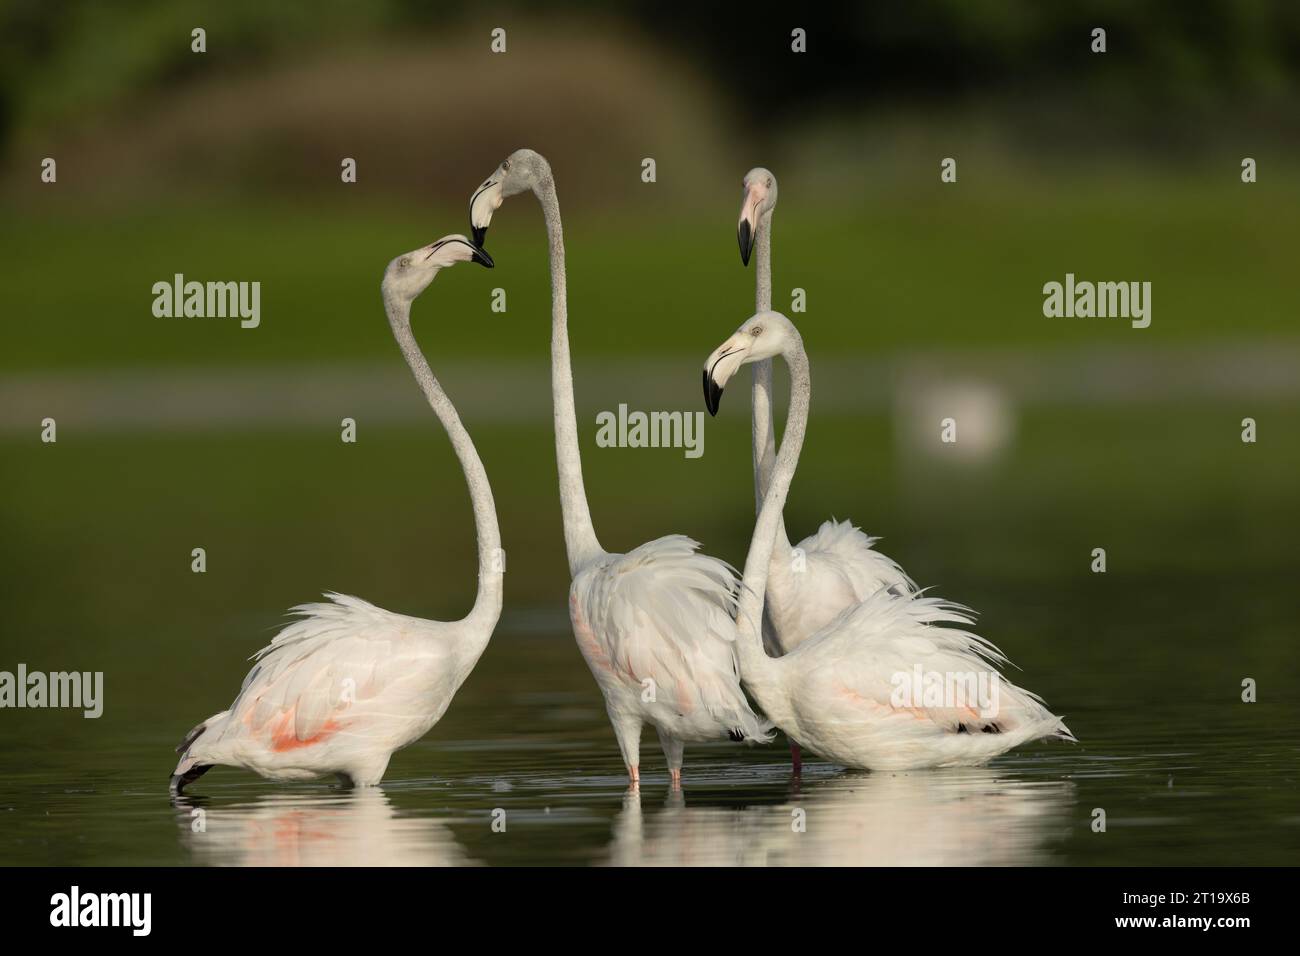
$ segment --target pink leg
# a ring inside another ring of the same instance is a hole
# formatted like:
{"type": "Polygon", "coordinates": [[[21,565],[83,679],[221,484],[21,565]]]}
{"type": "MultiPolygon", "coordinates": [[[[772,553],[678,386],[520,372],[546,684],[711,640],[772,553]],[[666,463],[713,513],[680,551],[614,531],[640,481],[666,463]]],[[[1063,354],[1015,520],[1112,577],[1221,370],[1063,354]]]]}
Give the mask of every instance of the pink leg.
{"type": "Polygon", "coordinates": [[[627,770],[631,786],[635,787],[639,785],[639,766],[629,766],[627,770]]]}
{"type": "Polygon", "coordinates": [[[789,742],[792,760],[792,773],[797,776],[801,774],[802,761],[801,758],[801,750],[798,744],[791,740],[789,742]]]}
{"type": "Polygon", "coordinates": [[[670,768],[669,772],[672,789],[676,790],[680,790],[681,786],[681,768],[670,768]]]}

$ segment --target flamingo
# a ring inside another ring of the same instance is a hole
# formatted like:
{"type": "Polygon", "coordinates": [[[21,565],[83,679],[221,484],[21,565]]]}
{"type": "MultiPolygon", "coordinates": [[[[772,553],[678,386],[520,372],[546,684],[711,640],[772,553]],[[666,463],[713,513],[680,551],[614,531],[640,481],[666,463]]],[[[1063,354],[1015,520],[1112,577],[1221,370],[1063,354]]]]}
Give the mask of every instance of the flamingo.
{"type": "MultiPolygon", "coordinates": [[[[896,562],[873,548],[879,538],[867,535],[849,521],[828,520],[792,548],[782,515],[778,515],[765,603],[764,642],[770,654],[781,656],[799,646],[844,610],[885,587],[903,594],[917,590],[914,581],[896,562]]],[[[753,252],[755,261],[755,313],[770,311],[772,290],[771,253],[772,218],[779,194],[775,174],[763,167],[755,167],[744,176],[742,205],[737,230],[742,263],[747,266],[753,252]]],[[[775,455],[775,439],[772,415],[772,361],[767,359],[753,363],[751,396],[752,416],[752,440],[756,511],[760,510],[770,481],[775,455]]],[[[798,743],[790,742],[793,772],[800,773],[802,760],[798,743]]]]}
{"type": "Polygon", "coordinates": [[[597,540],[585,492],[579,448],[568,338],[565,263],[561,220],[553,173],[545,158],[528,148],[513,152],[471,195],[470,212],[474,242],[482,245],[493,214],[508,197],[530,189],[542,205],[548,237],[552,291],[552,381],[555,440],[566,553],[571,579],[569,606],[574,637],[600,689],[632,788],[639,786],[640,738],[645,723],[655,727],[667,762],[672,786],[680,789],[684,743],[725,738],[748,741],[768,741],[770,725],[753,712],[741,688],[734,640],[735,571],[725,562],[698,552],[699,543],[679,533],[658,538],[625,553],[607,553],[597,540]]]}
{"type": "Polygon", "coordinates": [[[776,311],[756,313],[707,358],[704,379],[706,405],[712,415],[717,413],[723,388],[740,366],[781,356],[791,372],[791,397],[783,438],[746,559],[738,607],[736,644],[744,685],[767,716],[797,744],[846,767],[873,770],[901,770],[926,767],[978,765],[1024,742],[1041,738],[1075,739],[1061,719],[1049,712],[1037,696],[1011,684],[996,669],[1008,660],[992,643],[964,629],[973,623],[966,609],[910,590],[901,594],[882,589],[841,609],[831,621],[781,657],[770,657],[763,648],[760,621],[777,529],[802,446],[810,402],[810,369],[800,335],[788,318],[776,311]],[[991,692],[987,700],[932,698],[928,692],[899,697],[912,674],[935,675],[943,682],[987,676],[991,692]]]}
{"type": "Polygon", "coordinates": [[[470,260],[492,268],[492,258],[461,235],[451,235],[390,261],[382,283],[383,300],[393,334],[429,404],[448,433],[466,477],[474,515],[478,554],[478,590],[471,612],[459,621],[439,622],[389,612],[354,596],[327,592],[328,603],[304,604],[291,609],[298,619],[281,630],[268,646],[253,655],[255,662],[231,707],[195,726],[176,749],[182,756],[171,778],[171,791],[177,794],[214,765],[245,767],[273,780],[304,780],[331,773],[356,788],[378,785],[394,752],[418,740],[439,720],[486,647],[502,610],[504,569],[496,511],[487,475],[470,437],[419,348],[410,326],[410,306],[442,268],[470,260]]]}

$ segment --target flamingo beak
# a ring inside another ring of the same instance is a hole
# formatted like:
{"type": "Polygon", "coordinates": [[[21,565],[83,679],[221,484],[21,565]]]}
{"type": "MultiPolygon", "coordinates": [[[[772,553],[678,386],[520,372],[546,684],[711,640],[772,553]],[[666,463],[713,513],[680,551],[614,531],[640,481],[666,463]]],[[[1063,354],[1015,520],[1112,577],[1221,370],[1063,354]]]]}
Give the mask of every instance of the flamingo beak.
{"type": "Polygon", "coordinates": [[[722,387],[718,386],[706,368],[703,377],[703,387],[706,407],[711,416],[716,416],[723,391],[722,387]]]}
{"type": "Polygon", "coordinates": [[[738,239],[742,263],[747,266],[751,255],[758,227],[758,206],[761,197],[759,187],[755,184],[747,187],[738,224],[738,239]]]}
{"type": "Polygon", "coordinates": [[[489,254],[476,241],[472,251],[472,260],[489,269],[494,267],[495,263],[489,254]]]}
{"type": "Polygon", "coordinates": [[[726,384],[743,363],[748,344],[739,334],[730,338],[710,355],[704,366],[703,377],[703,388],[706,407],[711,415],[716,415],[720,404],[721,395],[726,384]]]}
{"type": "Polygon", "coordinates": [[[738,226],[738,241],[743,265],[747,266],[751,254],[753,242],[753,231],[749,222],[742,218],[738,226]]]}
{"type": "Polygon", "coordinates": [[[476,246],[482,248],[493,213],[500,207],[503,201],[503,177],[499,169],[475,191],[470,200],[470,222],[473,241],[476,246]]]}

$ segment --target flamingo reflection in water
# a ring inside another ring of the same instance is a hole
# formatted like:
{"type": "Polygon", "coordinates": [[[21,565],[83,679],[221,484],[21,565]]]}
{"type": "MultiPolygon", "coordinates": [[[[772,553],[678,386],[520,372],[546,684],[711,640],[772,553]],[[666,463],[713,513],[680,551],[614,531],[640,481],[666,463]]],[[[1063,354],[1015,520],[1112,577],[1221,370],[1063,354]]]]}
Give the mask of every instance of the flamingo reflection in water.
{"type": "Polygon", "coordinates": [[[218,807],[201,798],[178,797],[174,802],[182,843],[189,849],[196,863],[211,865],[266,866],[477,866],[444,823],[398,811],[381,789],[367,788],[326,794],[281,792],[263,795],[250,802],[218,807]]]}
{"type": "Polygon", "coordinates": [[[779,804],[741,807],[687,805],[681,792],[671,793],[663,810],[643,812],[640,792],[630,789],[614,822],[607,863],[618,866],[742,865],[951,866],[1044,865],[1054,861],[1054,847],[1067,833],[1075,786],[1066,780],[1029,780],[985,767],[868,774],[842,773],[808,784],[779,804]]]}

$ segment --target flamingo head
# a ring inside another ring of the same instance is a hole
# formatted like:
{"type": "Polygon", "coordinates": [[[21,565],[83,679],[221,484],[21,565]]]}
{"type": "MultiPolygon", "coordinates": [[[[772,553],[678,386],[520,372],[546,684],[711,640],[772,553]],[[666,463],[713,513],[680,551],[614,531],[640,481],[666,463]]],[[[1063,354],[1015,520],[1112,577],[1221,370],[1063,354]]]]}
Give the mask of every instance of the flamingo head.
{"type": "Polygon", "coordinates": [[[472,233],[475,244],[482,247],[493,214],[502,204],[504,199],[524,191],[534,189],[552,174],[549,165],[539,153],[524,147],[512,153],[472,194],[470,202],[470,216],[472,233]]]}
{"type": "Polygon", "coordinates": [[[763,167],[755,167],[746,174],[743,180],[743,196],[738,228],[738,238],[742,262],[747,266],[756,239],[760,221],[763,215],[775,208],[778,192],[776,179],[770,171],[763,167]]]}
{"type": "Polygon", "coordinates": [[[433,280],[439,270],[461,262],[474,261],[488,268],[493,267],[494,262],[487,253],[462,235],[455,234],[444,237],[428,245],[394,258],[387,266],[383,281],[384,292],[409,301],[420,295],[433,280]]]}
{"type": "Polygon", "coordinates": [[[703,383],[706,406],[711,415],[716,415],[724,387],[741,366],[786,354],[798,337],[798,332],[788,318],[777,311],[759,312],[744,322],[735,333],[710,354],[704,365],[703,383]]]}

